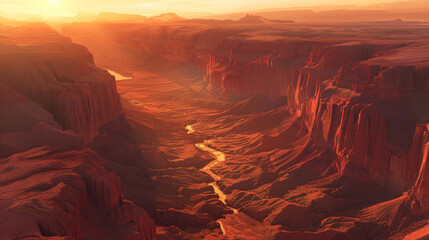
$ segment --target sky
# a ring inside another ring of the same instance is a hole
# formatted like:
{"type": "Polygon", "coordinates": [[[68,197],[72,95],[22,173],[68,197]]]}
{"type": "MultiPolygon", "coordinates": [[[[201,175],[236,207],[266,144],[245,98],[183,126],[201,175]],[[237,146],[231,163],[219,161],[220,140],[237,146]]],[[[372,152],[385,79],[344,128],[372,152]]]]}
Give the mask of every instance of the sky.
{"type": "Polygon", "coordinates": [[[319,5],[365,5],[389,2],[389,0],[287,0],[0,0],[0,16],[11,18],[20,19],[31,17],[50,17],[73,16],[79,13],[87,13],[110,12],[129,13],[145,15],[155,15],[170,12],[174,12],[185,17],[196,13],[219,14],[223,13],[242,12],[263,9],[288,8],[291,7],[303,7],[319,5]]]}

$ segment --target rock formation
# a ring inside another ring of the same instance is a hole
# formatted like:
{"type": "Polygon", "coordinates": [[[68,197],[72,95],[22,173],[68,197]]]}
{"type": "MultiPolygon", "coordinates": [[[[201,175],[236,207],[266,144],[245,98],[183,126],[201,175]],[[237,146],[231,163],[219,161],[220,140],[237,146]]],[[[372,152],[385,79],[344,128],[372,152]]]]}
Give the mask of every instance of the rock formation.
{"type": "Polygon", "coordinates": [[[0,187],[0,239],[151,239],[156,239],[155,226],[145,210],[125,198],[121,182],[116,174],[106,169],[106,160],[94,151],[87,148],[99,134],[99,128],[106,124],[117,120],[122,114],[119,96],[116,90],[115,78],[106,71],[95,66],[92,55],[85,47],[75,44],[43,24],[17,24],[17,26],[0,25],[0,187]]]}
{"type": "Polygon", "coordinates": [[[71,43],[69,39],[63,37],[46,26],[31,26],[25,25],[20,27],[11,27],[3,26],[1,32],[4,37],[1,42],[2,53],[0,59],[0,83],[8,87],[44,108],[53,115],[55,120],[66,130],[73,130],[81,136],[85,144],[91,142],[94,137],[98,135],[98,127],[121,116],[120,100],[116,90],[114,77],[109,74],[104,70],[97,68],[94,64],[92,55],[82,46],[71,43]]]}
{"type": "Polygon", "coordinates": [[[1,211],[3,219],[0,225],[2,239],[10,239],[34,237],[41,238],[51,236],[71,237],[79,239],[155,239],[155,227],[144,210],[124,198],[120,181],[114,173],[106,171],[103,166],[103,159],[94,152],[90,151],[75,151],[63,152],[50,148],[35,148],[28,151],[16,154],[2,160],[2,168],[1,194],[4,200],[1,211]]]}

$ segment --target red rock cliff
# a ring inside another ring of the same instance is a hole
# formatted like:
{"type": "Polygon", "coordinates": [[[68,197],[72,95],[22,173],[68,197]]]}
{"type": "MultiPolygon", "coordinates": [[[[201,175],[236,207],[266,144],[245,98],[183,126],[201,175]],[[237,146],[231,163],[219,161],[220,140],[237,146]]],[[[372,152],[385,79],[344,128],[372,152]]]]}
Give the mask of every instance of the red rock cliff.
{"type": "Polygon", "coordinates": [[[0,211],[0,239],[91,239],[156,239],[155,226],[144,209],[125,199],[121,183],[116,174],[105,170],[105,160],[92,150],[83,150],[98,135],[99,127],[115,120],[122,115],[122,111],[114,77],[107,72],[95,66],[92,56],[85,47],[72,43],[69,39],[61,36],[43,24],[31,24],[14,27],[0,25],[0,211]]]}
{"type": "Polygon", "coordinates": [[[53,149],[43,148],[36,148],[25,152],[16,154],[2,160],[0,171],[2,176],[0,181],[2,198],[5,199],[0,209],[3,221],[0,221],[0,230],[3,239],[13,239],[17,237],[70,236],[76,239],[133,239],[138,240],[155,238],[155,226],[144,210],[124,198],[122,187],[118,177],[114,174],[105,170],[103,166],[103,159],[92,151],[68,152],[59,152],[53,149]]]}
{"type": "Polygon", "coordinates": [[[59,35],[44,25],[13,27],[1,26],[0,33],[3,37],[0,41],[1,52],[0,57],[0,83],[25,96],[45,109],[53,115],[55,120],[66,130],[75,130],[82,138],[85,144],[89,142],[98,134],[98,127],[110,121],[114,120],[122,114],[114,78],[104,70],[97,68],[94,64],[92,56],[85,47],[74,44],[68,39],[59,35]]]}

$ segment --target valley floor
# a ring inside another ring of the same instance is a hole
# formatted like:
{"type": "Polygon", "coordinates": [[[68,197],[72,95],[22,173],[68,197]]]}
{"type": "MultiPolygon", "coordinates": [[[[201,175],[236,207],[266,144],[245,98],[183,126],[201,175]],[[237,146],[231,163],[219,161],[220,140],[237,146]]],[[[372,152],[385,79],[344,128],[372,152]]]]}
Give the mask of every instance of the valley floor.
{"type": "Polygon", "coordinates": [[[375,229],[376,221],[357,219],[362,210],[374,203],[395,198],[381,188],[349,181],[328,169],[336,157],[332,152],[312,144],[309,140],[308,130],[279,103],[255,96],[239,101],[222,101],[204,91],[203,81],[193,75],[187,76],[181,75],[164,77],[145,71],[127,71],[133,78],[117,81],[118,91],[122,98],[122,105],[136,140],[139,144],[149,171],[150,184],[146,186],[131,186],[126,179],[124,183],[126,196],[147,210],[155,221],[160,239],[323,239],[336,236],[340,239],[366,239],[359,234],[359,220],[375,229]]]}

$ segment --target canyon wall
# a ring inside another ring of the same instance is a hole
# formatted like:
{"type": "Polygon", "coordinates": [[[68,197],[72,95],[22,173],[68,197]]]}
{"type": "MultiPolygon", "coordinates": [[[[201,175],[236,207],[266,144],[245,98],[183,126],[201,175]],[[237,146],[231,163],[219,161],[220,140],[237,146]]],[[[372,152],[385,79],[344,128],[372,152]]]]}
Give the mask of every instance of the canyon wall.
{"type": "Polygon", "coordinates": [[[72,43],[70,39],[62,36],[43,24],[18,24],[19,26],[0,25],[0,217],[0,239],[123,239],[156,239],[155,225],[143,208],[139,207],[124,197],[121,181],[115,173],[106,170],[106,160],[93,150],[87,148],[99,133],[99,128],[108,123],[116,121],[122,114],[119,95],[116,90],[115,78],[106,71],[97,67],[94,63],[93,56],[85,47],[72,43]]]}
{"type": "Polygon", "coordinates": [[[61,152],[53,148],[35,148],[26,152],[19,153],[2,160],[0,171],[2,175],[0,183],[2,187],[0,193],[5,200],[2,204],[1,211],[0,231],[2,239],[11,239],[33,237],[39,238],[52,236],[63,237],[58,239],[70,239],[66,237],[77,239],[155,239],[155,226],[144,210],[124,198],[122,187],[118,177],[114,173],[106,171],[103,166],[105,161],[94,152],[89,150],[61,152]]]}
{"type": "Polygon", "coordinates": [[[8,87],[18,93],[23,95],[52,114],[55,120],[66,130],[73,130],[81,136],[84,146],[92,141],[94,137],[98,135],[98,127],[117,118],[122,115],[119,96],[116,90],[115,79],[106,71],[95,66],[92,55],[85,47],[74,44],[68,39],[51,30],[45,25],[26,25],[19,27],[11,27],[3,26],[0,33],[3,37],[0,43],[1,52],[0,59],[0,84],[8,87]]]}

